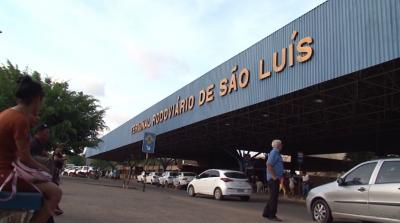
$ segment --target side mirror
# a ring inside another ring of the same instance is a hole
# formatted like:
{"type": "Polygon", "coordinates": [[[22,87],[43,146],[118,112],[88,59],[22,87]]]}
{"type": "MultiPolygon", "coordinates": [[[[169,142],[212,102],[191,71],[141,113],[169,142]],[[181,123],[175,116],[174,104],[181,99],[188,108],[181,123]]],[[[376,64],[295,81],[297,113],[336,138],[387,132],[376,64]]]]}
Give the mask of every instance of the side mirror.
{"type": "Polygon", "coordinates": [[[195,179],[199,179],[201,178],[197,175],[196,174],[195,179]]]}
{"type": "Polygon", "coordinates": [[[344,184],[344,179],[343,178],[339,178],[338,177],[337,182],[339,186],[343,186],[344,184]]]}

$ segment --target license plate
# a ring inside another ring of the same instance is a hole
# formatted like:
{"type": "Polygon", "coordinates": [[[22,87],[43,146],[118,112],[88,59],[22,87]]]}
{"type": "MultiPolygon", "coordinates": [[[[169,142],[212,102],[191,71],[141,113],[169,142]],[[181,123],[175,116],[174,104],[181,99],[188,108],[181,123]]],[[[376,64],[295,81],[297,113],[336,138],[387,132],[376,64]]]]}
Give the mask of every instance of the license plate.
{"type": "Polygon", "coordinates": [[[239,189],[236,191],[240,192],[244,192],[244,189],[239,189]]]}

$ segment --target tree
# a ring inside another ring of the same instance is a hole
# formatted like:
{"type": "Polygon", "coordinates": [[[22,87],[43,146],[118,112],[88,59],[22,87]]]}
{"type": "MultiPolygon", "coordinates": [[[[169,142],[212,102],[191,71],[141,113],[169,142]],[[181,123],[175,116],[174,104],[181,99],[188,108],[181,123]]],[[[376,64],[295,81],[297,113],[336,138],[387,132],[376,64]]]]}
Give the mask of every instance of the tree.
{"type": "Polygon", "coordinates": [[[84,166],[85,164],[85,157],[78,155],[71,155],[73,156],[68,156],[68,158],[66,162],[69,164],[74,164],[76,166],[84,166]]]}
{"type": "Polygon", "coordinates": [[[158,161],[161,165],[164,171],[166,171],[169,165],[171,165],[175,160],[172,158],[157,158],[158,161]]]}
{"type": "Polygon", "coordinates": [[[70,90],[67,82],[54,82],[49,78],[42,79],[41,74],[35,71],[30,73],[26,71],[20,71],[17,66],[8,61],[7,65],[0,66],[0,111],[15,105],[16,100],[15,96],[15,92],[17,84],[17,80],[23,75],[31,75],[33,79],[41,82],[44,89],[45,95],[44,103],[40,112],[40,123],[46,123],[50,126],[51,132],[51,144],[61,143],[65,144],[67,153],[78,154],[82,153],[85,147],[94,147],[101,141],[98,137],[100,132],[107,128],[104,121],[105,109],[100,106],[98,100],[92,96],[83,93],[70,90]]]}

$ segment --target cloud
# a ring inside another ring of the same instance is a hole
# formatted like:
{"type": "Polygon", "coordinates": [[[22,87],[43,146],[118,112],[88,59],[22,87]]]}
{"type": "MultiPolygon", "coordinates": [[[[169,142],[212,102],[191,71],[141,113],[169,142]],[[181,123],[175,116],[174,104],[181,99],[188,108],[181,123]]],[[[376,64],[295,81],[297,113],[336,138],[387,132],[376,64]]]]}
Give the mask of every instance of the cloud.
{"type": "Polygon", "coordinates": [[[21,67],[29,66],[31,69],[56,79],[68,81],[72,90],[80,91],[99,97],[102,107],[109,107],[106,116],[106,124],[113,129],[187,84],[268,35],[323,1],[319,0],[300,1],[294,0],[285,0],[277,4],[273,0],[235,1],[226,0],[152,1],[143,1],[121,0],[110,1],[42,0],[38,1],[22,0],[0,0],[0,8],[6,8],[0,14],[1,28],[3,32],[0,36],[0,62],[4,64],[7,58],[21,67]],[[147,83],[151,83],[151,91],[149,88],[147,83]]]}
{"type": "Polygon", "coordinates": [[[154,80],[164,79],[173,74],[175,75],[182,76],[187,75],[190,69],[188,65],[184,61],[180,60],[176,57],[168,53],[148,49],[144,49],[135,45],[131,43],[126,45],[125,48],[127,51],[127,53],[134,63],[136,63],[140,70],[142,70],[147,78],[154,80]]]}
{"type": "Polygon", "coordinates": [[[86,84],[86,89],[85,93],[92,95],[96,97],[101,97],[105,96],[105,83],[103,82],[93,81],[95,82],[90,82],[86,84]]]}

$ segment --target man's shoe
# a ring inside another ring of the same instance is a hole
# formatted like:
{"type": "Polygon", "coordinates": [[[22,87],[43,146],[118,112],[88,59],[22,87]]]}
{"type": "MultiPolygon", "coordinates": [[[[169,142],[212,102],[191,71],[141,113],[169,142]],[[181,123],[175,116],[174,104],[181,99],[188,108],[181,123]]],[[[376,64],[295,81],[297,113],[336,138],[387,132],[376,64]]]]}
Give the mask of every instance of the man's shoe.
{"type": "Polygon", "coordinates": [[[279,222],[283,221],[279,218],[275,216],[275,217],[271,218],[267,218],[271,221],[275,221],[279,222]]]}
{"type": "Polygon", "coordinates": [[[64,213],[61,209],[57,209],[53,212],[57,215],[60,215],[64,213]]]}

